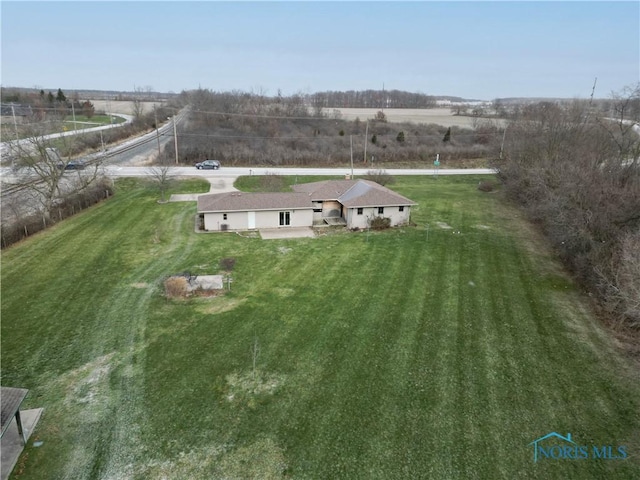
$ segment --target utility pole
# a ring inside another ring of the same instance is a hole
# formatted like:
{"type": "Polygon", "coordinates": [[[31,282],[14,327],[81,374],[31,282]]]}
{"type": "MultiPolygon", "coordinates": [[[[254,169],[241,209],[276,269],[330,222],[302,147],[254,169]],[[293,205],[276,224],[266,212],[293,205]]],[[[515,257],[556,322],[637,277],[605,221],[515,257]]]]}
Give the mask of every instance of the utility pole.
{"type": "Polygon", "coordinates": [[[503,136],[500,149],[499,158],[502,159],[506,135],[506,130],[507,132],[508,124],[503,131],[503,136]]]}
{"type": "Polygon", "coordinates": [[[366,151],[367,151],[368,128],[368,119],[366,123],[366,128],[364,142],[364,154],[363,158],[365,165],[367,161],[366,151]]]}
{"type": "Polygon", "coordinates": [[[179,163],[178,149],[177,130],[176,122],[175,118],[175,114],[172,118],[173,120],[174,139],[175,153],[175,160],[177,166],[179,163]]]}
{"type": "Polygon", "coordinates": [[[75,114],[74,102],[73,98],[71,101],[72,107],[72,113],[74,125],[74,131],[77,131],[77,126],[75,114]]]}
{"type": "Polygon", "coordinates": [[[17,122],[16,118],[14,105],[11,105],[12,114],[13,118],[14,125],[16,137],[16,141],[19,141],[19,136],[18,131],[17,122]]]}
{"type": "Polygon", "coordinates": [[[107,97],[106,105],[107,107],[108,112],[106,112],[109,116],[110,121],[110,125],[114,124],[113,123],[113,118],[111,114],[111,110],[110,105],[111,107],[110,97],[107,97]]]}
{"type": "Polygon", "coordinates": [[[154,120],[156,129],[157,139],[158,157],[158,161],[160,161],[161,151],[159,136],[159,133],[157,119],[156,105],[154,103],[154,120]]]}
{"type": "Polygon", "coordinates": [[[350,139],[351,155],[351,178],[353,179],[354,172],[353,167],[353,146],[352,135],[350,135],[350,139]]]}

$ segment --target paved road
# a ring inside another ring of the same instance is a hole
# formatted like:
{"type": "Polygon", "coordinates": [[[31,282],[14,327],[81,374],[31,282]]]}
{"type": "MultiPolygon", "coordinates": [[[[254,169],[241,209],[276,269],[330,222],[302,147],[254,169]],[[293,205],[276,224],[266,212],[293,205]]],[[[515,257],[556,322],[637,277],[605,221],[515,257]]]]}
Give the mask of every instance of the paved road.
{"type": "MultiPolygon", "coordinates": [[[[235,179],[240,176],[261,175],[267,175],[272,174],[290,176],[299,175],[342,176],[350,175],[352,171],[348,168],[253,168],[235,167],[223,168],[219,170],[199,170],[194,167],[172,167],[170,175],[174,177],[200,177],[208,180],[215,186],[215,179],[225,180],[217,183],[222,186],[228,184],[228,179],[235,179]]],[[[437,169],[430,168],[428,169],[386,169],[385,172],[397,176],[451,175],[491,175],[496,173],[493,169],[437,169]]],[[[112,165],[107,164],[102,167],[106,175],[113,178],[128,177],[144,177],[153,175],[149,166],[134,166],[112,165]]],[[[1,167],[0,172],[0,177],[3,181],[10,182],[15,181],[11,167],[1,167]]],[[[352,173],[356,176],[368,175],[369,169],[354,169],[352,173]]],[[[79,171],[68,173],[74,175],[83,173],[79,171]]]]}
{"type": "MultiPolygon", "coordinates": [[[[337,176],[350,175],[352,172],[350,168],[264,168],[224,167],[219,170],[199,170],[193,167],[172,167],[171,176],[182,177],[228,178],[235,178],[248,175],[264,175],[273,174],[290,176],[297,175],[316,175],[337,176]]],[[[495,174],[494,169],[449,169],[441,168],[437,170],[433,168],[425,169],[384,169],[388,174],[400,176],[407,175],[411,176],[424,175],[488,175],[495,174]]],[[[150,175],[149,167],[134,167],[115,165],[105,166],[105,172],[111,177],[141,177],[150,175]]],[[[368,173],[370,169],[354,169],[352,173],[356,176],[362,176],[368,173]]]]}

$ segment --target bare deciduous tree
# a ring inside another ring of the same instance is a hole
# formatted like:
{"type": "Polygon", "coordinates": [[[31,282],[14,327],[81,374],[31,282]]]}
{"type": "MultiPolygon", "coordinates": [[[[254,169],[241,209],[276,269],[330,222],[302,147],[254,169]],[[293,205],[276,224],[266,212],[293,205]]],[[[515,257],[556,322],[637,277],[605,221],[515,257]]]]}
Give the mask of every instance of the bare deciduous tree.
{"type": "Polygon", "coordinates": [[[173,167],[166,162],[162,162],[158,165],[151,166],[147,169],[151,177],[155,183],[160,193],[160,203],[166,203],[166,194],[171,185],[174,180],[173,171],[173,167]]]}
{"type": "Polygon", "coordinates": [[[144,114],[144,104],[143,102],[145,94],[144,92],[144,88],[140,87],[136,87],[134,90],[134,96],[132,102],[132,115],[135,121],[140,121],[144,114]]]}
{"type": "Polygon", "coordinates": [[[634,251],[640,241],[640,133],[635,125],[638,120],[637,106],[640,101],[640,88],[631,86],[612,98],[613,112],[595,118],[591,104],[585,100],[561,103],[543,102],[525,106],[518,119],[510,123],[504,135],[504,154],[496,162],[507,193],[521,204],[532,219],[540,225],[561,258],[582,284],[597,295],[603,305],[626,326],[640,327],[637,310],[638,291],[634,286],[640,284],[640,269],[634,251]]]}
{"type": "Polygon", "coordinates": [[[9,153],[13,159],[13,166],[14,186],[18,186],[29,193],[34,203],[32,208],[37,208],[42,214],[44,218],[49,218],[56,202],[68,196],[82,192],[96,180],[101,174],[101,166],[99,161],[88,164],[73,160],[70,155],[75,141],[75,136],[64,136],[57,139],[59,148],[53,147],[52,139],[48,136],[42,134],[41,128],[36,125],[30,125],[27,138],[9,144],[9,153]]]}

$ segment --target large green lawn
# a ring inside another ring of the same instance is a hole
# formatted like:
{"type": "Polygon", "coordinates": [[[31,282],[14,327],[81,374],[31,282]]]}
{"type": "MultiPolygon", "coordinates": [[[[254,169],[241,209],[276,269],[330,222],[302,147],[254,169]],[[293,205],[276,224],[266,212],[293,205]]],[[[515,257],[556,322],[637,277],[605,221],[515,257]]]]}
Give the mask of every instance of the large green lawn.
{"type": "MultiPolygon", "coordinates": [[[[314,239],[268,241],[231,234],[195,234],[195,203],[157,204],[157,193],[132,180],[121,181],[115,197],[2,253],[2,385],[30,388],[25,407],[44,407],[44,414],[22,460],[20,479],[172,479],[247,478],[381,479],[534,478],[575,479],[640,477],[640,391],[637,375],[587,309],[584,298],[518,214],[501,202],[499,194],[478,192],[476,177],[405,177],[392,187],[421,204],[411,212],[417,226],[376,233],[334,233],[314,239]],[[218,274],[221,258],[236,258],[231,291],[222,297],[167,300],[163,294],[163,278],[174,273],[218,274]],[[571,435],[579,445],[624,445],[630,456],[625,460],[569,459],[533,461],[532,441],[552,431],[571,435]]],[[[207,187],[192,183],[181,185],[182,192],[207,187]]]]}

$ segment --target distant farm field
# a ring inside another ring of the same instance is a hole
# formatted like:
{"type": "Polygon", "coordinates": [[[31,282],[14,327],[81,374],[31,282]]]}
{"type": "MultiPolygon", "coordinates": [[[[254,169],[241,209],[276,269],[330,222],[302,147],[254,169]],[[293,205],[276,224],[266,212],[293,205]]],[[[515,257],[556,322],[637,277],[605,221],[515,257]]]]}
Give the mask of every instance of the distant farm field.
{"type": "MultiPolygon", "coordinates": [[[[383,110],[388,122],[394,122],[398,123],[403,122],[431,124],[431,123],[447,127],[451,127],[455,126],[465,128],[474,128],[477,121],[475,117],[452,115],[450,108],[418,109],[406,109],[392,108],[383,110]]],[[[331,115],[335,109],[341,113],[341,118],[348,120],[354,120],[358,118],[363,121],[367,119],[373,119],[380,109],[372,108],[337,108],[339,109],[326,108],[323,113],[331,115]]]]}
{"type": "MultiPolygon", "coordinates": [[[[637,374],[588,310],[584,298],[519,214],[501,202],[499,194],[477,191],[478,177],[400,177],[392,188],[420,203],[411,214],[416,226],[374,233],[355,232],[333,233],[310,239],[265,241],[233,234],[198,234],[194,232],[195,203],[158,204],[158,192],[134,179],[119,180],[115,197],[2,252],[2,385],[30,388],[25,407],[44,407],[44,414],[22,458],[20,479],[214,479],[218,478],[297,479],[540,479],[627,479],[640,477],[640,388],[637,374]],[[175,273],[214,274],[234,258],[231,290],[215,297],[165,298],[164,279],[175,273]],[[570,433],[577,445],[624,446],[627,458],[544,458],[535,462],[532,441],[551,432],[570,433]]],[[[208,191],[206,183],[186,182],[175,188],[181,192],[208,191]]]]}
{"type": "MultiPolygon", "coordinates": [[[[405,122],[431,124],[431,123],[447,127],[454,126],[465,128],[474,128],[477,121],[474,117],[453,115],[449,108],[420,109],[396,109],[385,109],[384,112],[389,122],[405,122]]],[[[328,108],[323,110],[326,115],[331,116],[335,110],[340,111],[342,119],[351,121],[359,118],[360,120],[373,119],[379,110],[374,108],[328,108]]],[[[133,111],[133,102],[129,101],[116,101],[94,100],[92,102],[97,111],[101,111],[131,115],[133,111]]],[[[142,102],[144,111],[146,113],[153,111],[154,105],[160,106],[165,102],[142,102]]]]}
{"type": "MultiPolygon", "coordinates": [[[[134,106],[132,101],[91,100],[97,112],[105,112],[118,114],[133,115],[134,106]]],[[[154,105],[160,107],[166,103],[163,101],[141,101],[142,108],[142,112],[145,113],[153,112],[154,105]]]]}

